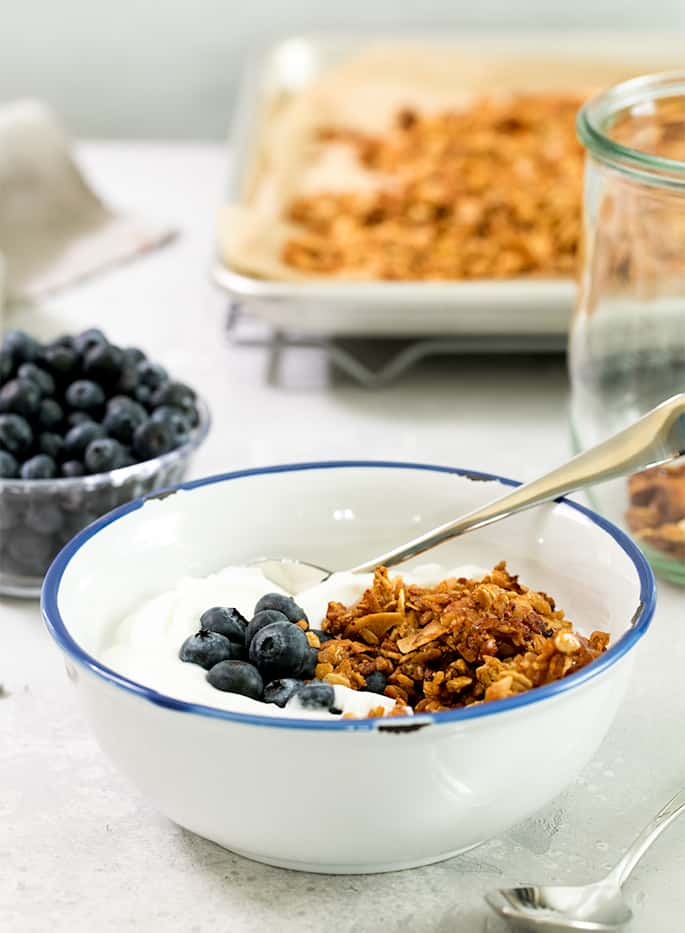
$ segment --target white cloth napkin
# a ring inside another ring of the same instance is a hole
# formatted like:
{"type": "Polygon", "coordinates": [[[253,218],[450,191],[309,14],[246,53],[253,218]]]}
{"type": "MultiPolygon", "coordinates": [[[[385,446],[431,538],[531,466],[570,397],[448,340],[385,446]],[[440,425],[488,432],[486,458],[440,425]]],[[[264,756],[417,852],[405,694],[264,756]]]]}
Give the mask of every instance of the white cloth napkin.
{"type": "Polygon", "coordinates": [[[53,113],[40,102],[27,100],[0,107],[0,270],[5,259],[5,288],[8,298],[36,300],[122,261],[159,246],[173,237],[176,232],[169,227],[148,222],[110,209],[91,189],[71,156],[68,138],[53,113]]]}

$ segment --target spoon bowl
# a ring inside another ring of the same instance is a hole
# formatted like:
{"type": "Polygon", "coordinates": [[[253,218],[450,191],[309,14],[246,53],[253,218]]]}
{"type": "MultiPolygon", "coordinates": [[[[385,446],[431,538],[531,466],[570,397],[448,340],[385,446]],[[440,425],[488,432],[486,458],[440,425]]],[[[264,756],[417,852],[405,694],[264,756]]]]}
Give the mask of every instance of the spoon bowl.
{"type": "Polygon", "coordinates": [[[529,931],[546,931],[550,933],[567,933],[571,930],[611,933],[622,929],[631,920],[632,912],[626,903],[620,890],[614,883],[598,882],[584,886],[523,886],[490,892],[486,896],[487,903],[508,922],[514,930],[529,931]]]}
{"type": "Polygon", "coordinates": [[[621,893],[621,888],[645,852],[669,825],[685,811],[685,790],[681,790],[671,798],[636,838],[616,866],[600,881],[581,886],[521,886],[489,892],[485,895],[486,902],[516,930],[533,932],[543,930],[549,933],[567,933],[571,931],[617,931],[623,929],[633,916],[621,893]]]}

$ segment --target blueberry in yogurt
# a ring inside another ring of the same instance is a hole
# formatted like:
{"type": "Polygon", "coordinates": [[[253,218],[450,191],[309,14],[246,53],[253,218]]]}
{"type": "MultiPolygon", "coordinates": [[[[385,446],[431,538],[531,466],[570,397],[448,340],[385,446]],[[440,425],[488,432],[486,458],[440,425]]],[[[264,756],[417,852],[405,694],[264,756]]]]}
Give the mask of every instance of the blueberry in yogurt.
{"type": "Polygon", "coordinates": [[[265,703],[272,703],[283,708],[291,697],[303,686],[303,682],[295,678],[281,678],[269,682],[264,688],[264,693],[263,698],[265,703]]]}
{"type": "Polygon", "coordinates": [[[239,694],[257,700],[261,700],[263,695],[263,679],[256,667],[249,663],[239,660],[226,660],[220,662],[212,667],[207,674],[207,681],[215,688],[224,691],[239,694]]]}
{"type": "Polygon", "coordinates": [[[298,675],[310,648],[304,632],[296,625],[286,620],[274,622],[261,628],[253,638],[249,646],[249,660],[257,667],[264,678],[268,680],[298,675]]]}
{"type": "Polygon", "coordinates": [[[299,670],[299,676],[305,680],[313,679],[318,661],[318,650],[309,646],[309,648],[299,670]]]}
{"type": "Polygon", "coordinates": [[[295,692],[294,696],[295,700],[303,709],[336,711],[335,704],[335,693],[332,686],[326,683],[319,681],[313,681],[303,685],[295,692]]]}
{"type": "Polygon", "coordinates": [[[383,695],[387,684],[387,679],[386,675],[379,671],[374,671],[365,677],[366,685],[360,689],[364,691],[383,695]]]}
{"type": "Polygon", "coordinates": [[[303,620],[308,622],[307,616],[303,609],[298,605],[292,597],[277,593],[268,593],[259,599],[255,607],[255,614],[263,610],[275,610],[281,613],[292,622],[297,622],[303,620]]]}
{"type": "Polygon", "coordinates": [[[204,612],[200,618],[201,629],[220,634],[237,644],[244,646],[247,621],[235,607],[212,607],[204,612]]]}
{"type": "Polygon", "coordinates": [[[248,622],[245,634],[245,643],[249,646],[255,636],[262,628],[275,622],[284,621],[288,621],[287,617],[282,613],[276,610],[269,609],[256,612],[252,619],[248,622]]]}
{"type": "Polygon", "coordinates": [[[221,661],[242,659],[243,649],[220,634],[203,630],[186,638],[180,650],[179,656],[182,661],[196,664],[208,670],[213,667],[221,661]]]}

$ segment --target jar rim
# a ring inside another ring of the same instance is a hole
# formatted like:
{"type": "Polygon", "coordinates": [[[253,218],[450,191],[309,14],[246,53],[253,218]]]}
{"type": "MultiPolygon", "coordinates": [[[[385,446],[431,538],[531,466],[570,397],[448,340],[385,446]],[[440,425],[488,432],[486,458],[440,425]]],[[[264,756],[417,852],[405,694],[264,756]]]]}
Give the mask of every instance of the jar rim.
{"type": "Polygon", "coordinates": [[[658,156],[617,142],[609,137],[606,132],[607,126],[615,115],[622,111],[654,100],[685,95],[685,69],[639,76],[617,84],[593,97],[582,106],[577,115],[576,126],[579,138],[591,154],[604,163],[626,174],[636,176],[649,183],[669,187],[685,187],[685,161],[658,156]]]}

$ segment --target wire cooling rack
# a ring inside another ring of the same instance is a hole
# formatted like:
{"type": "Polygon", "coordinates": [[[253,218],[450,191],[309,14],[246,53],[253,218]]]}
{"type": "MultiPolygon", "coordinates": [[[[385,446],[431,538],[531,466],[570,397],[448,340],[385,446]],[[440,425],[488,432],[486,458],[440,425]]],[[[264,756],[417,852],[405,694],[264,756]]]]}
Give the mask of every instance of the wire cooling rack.
{"type": "Polygon", "coordinates": [[[275,329],[244,312],[239,302],[231,301],[228,306],[226,325],[229,341],[235,346],[267,349],[269,356],[268,376],[270,384],[278,384],[285,357],[290,350],[312,349],[324,353],[332,364],[360,385],[372,389],[392,383],[425,358],[440,356],[482,354],[557,354],[565,351],[565,340],[557,335],[526,335],[506,337],[476,336],[469,335],[422,338],[351,338],[315,337],[275,329]]]}

